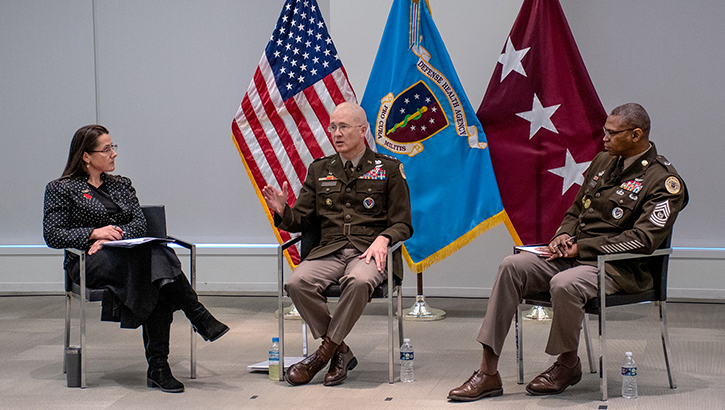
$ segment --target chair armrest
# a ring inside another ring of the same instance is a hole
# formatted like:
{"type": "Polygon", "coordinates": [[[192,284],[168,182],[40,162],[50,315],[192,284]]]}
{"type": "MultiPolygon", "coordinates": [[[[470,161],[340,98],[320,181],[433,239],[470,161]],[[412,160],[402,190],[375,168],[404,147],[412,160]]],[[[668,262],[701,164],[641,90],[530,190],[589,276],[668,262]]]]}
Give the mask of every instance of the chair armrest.
{"type": "Polygon", "coordinates": [[[70,252],[79,256],[81,256],[86,251],[75,248],[64,248],[64,251],[70,252]]]}
{"type": "Polygon", "coordinates": [[[401,247],[404,243],[404,241],[400,241],[392,245],[389,245],[388,247],[390,252],[392,252],[396,250],[401,247]]]}
{"type": "Polygon", "coordinates": [[[302,240],[302,235],[300,235],[287,241],[282,244],[281,247],[283,251],[294,245],[302,240]]]}
{"type": "Polygon", "coordinates": [[[169,243],[173,243],[183,247],[187,249],[191,250],[194,245],[194,244],[184,241],[174,237],[168,236],[166,238],[172,241],[169,243]]]}
{"type": "Polygon", "coordinates": [[[606,263],[617,260],[624,260],[646,258],[669,255],[672,253],[672,248],[656,249],[653,253],[649,254],[620,253],[616,254],[597,255],[597,265],[599,272],[599,294],[601,306],[599,310],[603,311],[605,307],[606,294],[605,287],[605,267],[606,263]]]}
{"type": "Polygon", "coordinates": [[[600,255],[597,256],[597,260],[606,263],[610,261],[618,260],[622,260],[642,258],[647,258],[651,257],[660,256],[672,254],[672,248],[666,248],[662,249],[659,249],[650,254],[621,253],[616,254],[600,255]]]}

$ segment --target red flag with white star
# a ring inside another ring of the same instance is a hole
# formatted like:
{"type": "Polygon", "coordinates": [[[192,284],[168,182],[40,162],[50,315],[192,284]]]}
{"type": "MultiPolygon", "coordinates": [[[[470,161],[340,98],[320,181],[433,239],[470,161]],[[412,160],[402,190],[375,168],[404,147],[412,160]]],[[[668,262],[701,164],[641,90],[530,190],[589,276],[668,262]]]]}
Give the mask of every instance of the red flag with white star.
{"type": "Polygon", "coordinates": [[[546,243],[552,238],[583,182],[583,175],[593,157],[603,149],[603,130],[606,114],[590,79],[558,0],[525,0],[502,51],[477,115],[488,139],[493,166],[504,206],[511,222],[507,224],[516,244],[546,243]]]}

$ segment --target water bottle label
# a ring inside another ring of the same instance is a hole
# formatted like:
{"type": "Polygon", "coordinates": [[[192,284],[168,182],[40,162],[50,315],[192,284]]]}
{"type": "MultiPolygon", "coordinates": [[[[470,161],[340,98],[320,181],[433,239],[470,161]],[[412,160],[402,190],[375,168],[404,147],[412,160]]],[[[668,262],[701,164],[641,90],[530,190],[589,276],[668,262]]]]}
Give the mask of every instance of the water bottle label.
{"type": "Polygon", "coordinates": [[[400,360],[414,360],[414,352],[400,352],[400,360]]]}
{"type": "Polygon", "coordinates": [[[621,371],[622,376],[636,376],[637,374],[637,368],[635,367],[623,367],[622,366],[621,371]]]}

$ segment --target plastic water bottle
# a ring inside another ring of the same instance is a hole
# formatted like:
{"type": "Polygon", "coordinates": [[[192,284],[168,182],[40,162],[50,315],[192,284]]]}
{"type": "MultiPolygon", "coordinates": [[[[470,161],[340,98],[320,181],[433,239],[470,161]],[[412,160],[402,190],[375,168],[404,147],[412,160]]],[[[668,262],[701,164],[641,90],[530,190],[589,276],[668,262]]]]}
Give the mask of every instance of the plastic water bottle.
{"type": "Polygon", "coordinates": [[[401,382],[412,382],[415,380],[414,371],[414,353],[412,344],[410,343],[410,339],[405,338],[401,347],[400,350],[401,370],[400,377],[401,382]]]}
{"type": "Polygon", "coordinates": [[[633,399],[638,397],[636,377],[637,373],[637,367],[635,362],[632,357],[632,352],[626,352],[626,356],[625,361],[621,369],[622,377],[622,398],[633,399]]]}
{"type": "Polygon", "coordinates": [[[269,379],[275,381],[279,381],[280,356],[279,345],[279,337],[272,337],[272,344],[269,351],[269,379]]]}

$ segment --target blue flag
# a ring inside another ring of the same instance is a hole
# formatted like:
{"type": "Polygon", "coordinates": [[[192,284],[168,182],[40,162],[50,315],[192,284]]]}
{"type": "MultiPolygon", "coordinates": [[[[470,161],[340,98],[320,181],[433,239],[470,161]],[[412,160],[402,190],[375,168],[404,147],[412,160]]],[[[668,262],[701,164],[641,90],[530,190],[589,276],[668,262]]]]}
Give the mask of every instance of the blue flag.
{"type": "Polygon", "coordinates": [[[487,142],[479,121],[463,90],[447,51],[432,19],[427,0],[395,0],[391,10],[361,105],[366,111],[379,152],[390,154],[403,162],[410,189],[414,235],[406,241],[404,254],[411,269],[417,273],[457,251],[483,232],[506,219],[492,167],[487,142]]]}

